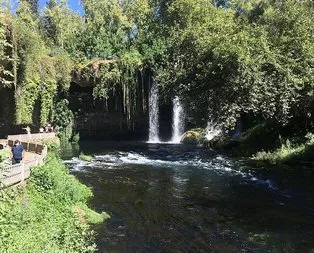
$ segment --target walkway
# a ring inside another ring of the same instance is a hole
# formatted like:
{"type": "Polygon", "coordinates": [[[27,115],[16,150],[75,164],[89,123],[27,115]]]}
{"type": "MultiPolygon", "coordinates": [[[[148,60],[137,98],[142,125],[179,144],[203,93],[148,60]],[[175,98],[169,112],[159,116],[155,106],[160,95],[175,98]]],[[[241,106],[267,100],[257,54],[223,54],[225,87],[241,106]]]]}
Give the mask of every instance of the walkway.
{"type": "Polygon", "coordinates": [[[43,164],[45,158],[47,154],[47,146],[40,144],[43,140],[56,138],[55,133],[48,133],[46,134],[41,134],[23,135],[13,136],[15,135],[8,136],[8,140],[0,140],[0,144],[7,144],[10,145],[5,148],[10,150],[13,144],[14,140],[20,140],[24,146],[25,152],[24,160],[21,164],[11,165],[4,168],[0,170],[0,188],[3,188],[20,183],[21,183],[30,176],[31,167],[43,164]]]}

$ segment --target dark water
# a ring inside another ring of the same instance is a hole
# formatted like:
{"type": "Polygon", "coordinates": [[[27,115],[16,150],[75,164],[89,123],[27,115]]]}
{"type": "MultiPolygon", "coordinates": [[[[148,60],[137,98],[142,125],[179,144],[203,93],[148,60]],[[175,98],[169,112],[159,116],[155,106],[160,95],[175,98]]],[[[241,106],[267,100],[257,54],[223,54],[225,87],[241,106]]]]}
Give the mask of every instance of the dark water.
{"type": "Polygon", "coordinates": [[[120,143],[84,142],[78,147],[64,148],[63,157],[68,160],[82,152],[93,155],[93,161],[89,163],[81,161],[77,158],[67,161],[71,171],[83,182],[93,188],[94,196],[90,204],[95,210],[108,212],[112,218],[108,221],[95,227],[99,252],[314,252],[314,174],[312,168],[265,168],[261,171],[250,167],[244,162],[231,159],[225,156],[198,148],[178,145],[135,143],[120,143]]]}

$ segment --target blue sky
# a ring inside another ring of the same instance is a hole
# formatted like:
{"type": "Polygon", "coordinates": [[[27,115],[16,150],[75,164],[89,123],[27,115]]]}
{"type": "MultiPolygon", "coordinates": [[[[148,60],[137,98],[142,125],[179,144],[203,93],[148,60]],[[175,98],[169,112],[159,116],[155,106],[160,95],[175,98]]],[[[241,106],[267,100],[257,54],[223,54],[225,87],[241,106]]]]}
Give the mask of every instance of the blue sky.
{"type": "MultiPolygon", "coordinates": [[[[80,12],[78,13],[83,14],[83,8],[80,0],[68,0],[68,3],[71,9],[72,9],[76,12],[80,12]]],[[[49,0],[41,0],[39,1],[40,9],[41,9],[47,4],[45,3],[49,0]]]]}

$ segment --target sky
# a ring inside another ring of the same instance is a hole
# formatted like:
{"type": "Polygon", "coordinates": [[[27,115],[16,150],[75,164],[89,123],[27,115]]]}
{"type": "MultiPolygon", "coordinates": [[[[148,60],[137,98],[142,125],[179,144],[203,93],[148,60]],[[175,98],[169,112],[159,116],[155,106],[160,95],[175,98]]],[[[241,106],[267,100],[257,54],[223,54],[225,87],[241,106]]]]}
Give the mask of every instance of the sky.
{"type": "MultiPolygon", "coordinates": [[[[68,0],[68,3],[71,9],[72,9],[76,12],[81,13],[79,14],[83,14],[83,8],[80,0],[68,0]]],[[[44,8],[45,5],[48,0],[40,0],[39,3],[39,5],[40,9],[44,8]]]]}

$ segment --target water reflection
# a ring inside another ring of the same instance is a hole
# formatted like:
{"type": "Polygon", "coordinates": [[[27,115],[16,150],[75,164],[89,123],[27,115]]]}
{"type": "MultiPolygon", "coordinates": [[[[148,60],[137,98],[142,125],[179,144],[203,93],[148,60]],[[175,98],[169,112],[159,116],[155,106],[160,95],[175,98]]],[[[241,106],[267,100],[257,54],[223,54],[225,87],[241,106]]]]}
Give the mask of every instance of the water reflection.
{"type": "Polygon", "coordinates": [[[110,221],[95,228],[98,233],[97,242],[100,252],[308,252],[314,248],[314,222],[313,185],[308,183],[300,188],[295,183],[295,178],[287,175],[284,185],[278,180],[279,176],[268,173],[250,172],[253,168],[241,162],[232,160],[211,152],[184,146],[135,143],[123,143],[95,144],[85,143],[80,148],[84,153],[96,155],[90,164],[76,159],[68,161],[71,171],[85,183],[93,187],[94,195],[91,205],[98,211],[108,211],[112,217],[110,221]],[[290,185],[289,178],[294,179],[290,185]]]}

